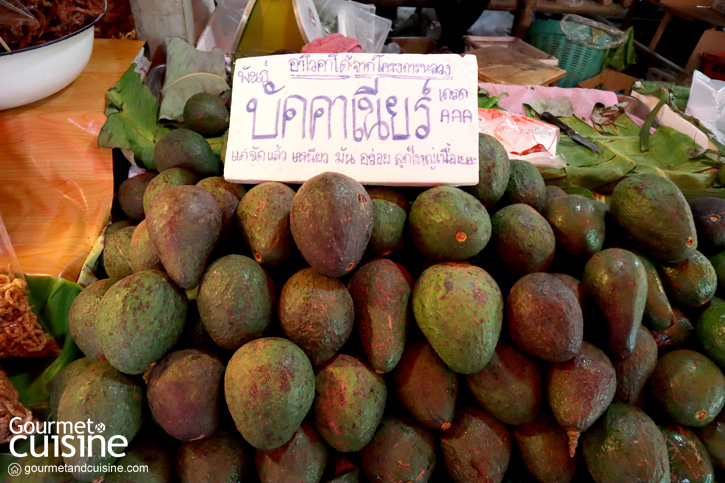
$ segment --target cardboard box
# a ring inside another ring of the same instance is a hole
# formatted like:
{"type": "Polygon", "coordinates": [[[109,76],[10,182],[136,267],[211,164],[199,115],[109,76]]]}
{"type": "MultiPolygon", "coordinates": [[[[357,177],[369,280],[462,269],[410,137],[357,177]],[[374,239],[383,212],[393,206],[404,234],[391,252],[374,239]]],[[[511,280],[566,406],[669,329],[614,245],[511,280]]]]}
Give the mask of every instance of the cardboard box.
{"type": "Polygon", "coordinates": [[[437,48],[436,43],[431,39],[427,37],[395,37],[390,39],[392,41],[397,43],[402,49],[403,53],[424,54],[429,54],[437,48]]]}
{"type": "Polygon", "coordinates": [[[559,62],[557,58],[540,50],[533,46],[516,37],[492,37],[464,36],[465,50],[467,52],[487,47],[502,47],[510,49],[528,56],[546,64],[556,67],[559,62]]]}
{"type": "Polygon", "coordinates": [[[607,69],[603,74],[588,79],[579,83],[577,87],[584,88],[608,90],[616,92],[623,92],[628,95],[630,94],[632,85],[637,79],[633,77],[614,70],[607,69]]]}

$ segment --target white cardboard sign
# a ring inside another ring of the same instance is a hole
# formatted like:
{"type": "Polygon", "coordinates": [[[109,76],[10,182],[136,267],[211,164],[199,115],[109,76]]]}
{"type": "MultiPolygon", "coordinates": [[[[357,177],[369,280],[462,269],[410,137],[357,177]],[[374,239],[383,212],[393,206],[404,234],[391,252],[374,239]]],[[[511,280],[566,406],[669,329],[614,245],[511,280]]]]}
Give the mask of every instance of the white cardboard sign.
{"type": "Polygon", "coordinates": [[[341,172],[363,183],[385,185],[436,185],[443,184],[472,185],[478,182],[477,65],[475,56],[440,55],[330,54],[294,54],[240,59],[236,61],[233,83],[232,107],[224,173],[227,180],[246,183],[269,181],[300,183],[325,171],[341,172]]]}

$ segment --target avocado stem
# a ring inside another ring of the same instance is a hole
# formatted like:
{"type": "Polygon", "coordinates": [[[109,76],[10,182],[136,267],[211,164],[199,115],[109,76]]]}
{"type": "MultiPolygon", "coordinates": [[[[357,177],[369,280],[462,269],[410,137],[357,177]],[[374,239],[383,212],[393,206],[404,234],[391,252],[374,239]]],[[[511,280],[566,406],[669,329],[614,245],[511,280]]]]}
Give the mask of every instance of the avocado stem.
{"type": "Polygon", "coordinates": [[[567,434],[569,439],[568,447],[569,445],[569,453],[570,457],[574,457],[576,453],[576,449],[578,445],[578,440],[581,433],[577,430],[567,430],[567,434]]]}

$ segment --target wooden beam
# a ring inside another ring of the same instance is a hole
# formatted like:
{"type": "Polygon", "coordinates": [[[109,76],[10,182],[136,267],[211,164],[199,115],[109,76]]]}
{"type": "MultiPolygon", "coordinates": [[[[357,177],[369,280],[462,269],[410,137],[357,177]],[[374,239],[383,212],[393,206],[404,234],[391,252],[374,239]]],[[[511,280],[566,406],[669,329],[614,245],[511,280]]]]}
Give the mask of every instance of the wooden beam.
{"type": "Polygon", "coordinates": [[[665,13],[648,47],[651,51],[655,51],[658,44],[668,24],[672,17],[672,15],[668,9],[665,13]]]}

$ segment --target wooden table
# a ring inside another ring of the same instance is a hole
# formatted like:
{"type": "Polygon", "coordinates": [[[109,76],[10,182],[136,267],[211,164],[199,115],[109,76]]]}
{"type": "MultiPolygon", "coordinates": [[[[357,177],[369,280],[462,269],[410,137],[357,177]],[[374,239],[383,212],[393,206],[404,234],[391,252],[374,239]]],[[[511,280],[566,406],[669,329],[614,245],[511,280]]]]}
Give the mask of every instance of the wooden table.
{"type": "Polygon", "coordinates": [[[540,61],[516,51],[503,47],[486,47],[466,53],[477,56],[478,63],[478,77],[480,82],[488,82],[500,84],[521,85],[535,85],[546,86],[555,85],[557,81],[565,76],[565,70],[540,61]]]}
{"type": "Polygon", "coordinates": [[[97,148],[97,136],[105,120],[105,94],[128,68],[143,46],[141,41],[96,39],[91,59],[82,74],[69,86],[50,97],[25,106],[0,112],[0,213],[11,238],[22,270],[27,273],[58,276],[75,281],[93,244],[107,222],[113,197],[112,150],[97,148]]]}

